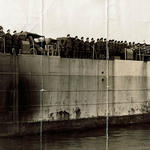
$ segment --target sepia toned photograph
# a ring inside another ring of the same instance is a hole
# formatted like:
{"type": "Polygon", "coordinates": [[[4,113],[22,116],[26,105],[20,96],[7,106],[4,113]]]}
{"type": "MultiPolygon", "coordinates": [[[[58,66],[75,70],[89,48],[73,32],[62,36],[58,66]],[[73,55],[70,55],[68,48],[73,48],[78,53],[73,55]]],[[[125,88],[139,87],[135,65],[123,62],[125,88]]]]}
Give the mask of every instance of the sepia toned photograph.
{"type": "Polygon", "coordinates": [[[0,150],[150,150],[150,0],[47,0],[0,0],[0,150]]]}

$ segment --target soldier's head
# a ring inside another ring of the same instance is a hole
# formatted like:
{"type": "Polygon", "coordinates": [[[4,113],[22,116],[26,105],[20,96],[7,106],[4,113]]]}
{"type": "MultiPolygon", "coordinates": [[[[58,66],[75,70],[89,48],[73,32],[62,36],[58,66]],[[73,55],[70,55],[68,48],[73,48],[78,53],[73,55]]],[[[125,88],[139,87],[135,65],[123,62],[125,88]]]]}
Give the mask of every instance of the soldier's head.
{"type": "Polygon", "coordinates": [[[100,41],[103,41],[103,38],[100,38],[100,41]]]}
{"type": "Polygon", "coordinates": [[[68,39],[70,36],[70,34],[67,34],[68,39]]]}
{"type": "Polygon", "coordinates": [[[1,25],[0,27],[0,31],[3,31],[3,27],[1,25]]]}
{"type": "Polygon", "coordinates": [[[106,38],[105,37],[104,42],[106,42],[106,38]]]}
{"type": "Polygon", "coordinates": [[[86,41],[89,41],[89,38],[86,38],[86,41]]]}
{"type": "Polygon", "coordinates": [[[81,37],[82,42],[84,39],[84,37],[81,37]]]}
{"type": "Polygon", "coordinates": [[[97,43],[99,40],[99,38],[97,38],[97,43]]]}
{"type": "Polygon", "coordinates": [[[19,32],[22,33],[23,33],[23,31],[19,32]]]}
{"type": "Polygon", "coordinates": [[[16,30],[12,32],[15,34],[18,32],[16,30]]]}
{"type": "Polygon", "coordinates": [[[78,39],[78,36],[75,36],[75,39],[78,39]]]}
{"type": "Polygon", "coordinates": [[[94,38],[91,38],[91,41],[94,41],[94,38]]]}
{"type": "Polygon", "coordinates": [[[8,28],[7,33],[10,33],[10,29],[9,30],[8,28]]]}

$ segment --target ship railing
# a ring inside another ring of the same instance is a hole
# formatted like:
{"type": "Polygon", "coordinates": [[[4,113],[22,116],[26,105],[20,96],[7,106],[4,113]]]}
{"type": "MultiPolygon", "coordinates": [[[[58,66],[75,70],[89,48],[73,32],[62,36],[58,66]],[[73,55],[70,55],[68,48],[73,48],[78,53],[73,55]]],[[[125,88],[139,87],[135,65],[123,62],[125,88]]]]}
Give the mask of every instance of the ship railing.
{"type": "Polygon", "coordinates": [[[59,50],[58,49],[56,45],[45,45],[45,51],[47,52],[47,56],[60,56],[59,50]]]}
{"type": "Polygon", "coordinates": [[[150,57],[150,49],[142,49],[138,48],[140,49],[136,50],[136,60],[141,60],[142,62],[145,58],[146,57],[150,57]]]}
{"type": "Polygon", "coordinates": [[[125,48],[124,51],[124,59],[127,60],[133,60],[134,59],[133,56],[133,49],[131,48],[125,48]]]}

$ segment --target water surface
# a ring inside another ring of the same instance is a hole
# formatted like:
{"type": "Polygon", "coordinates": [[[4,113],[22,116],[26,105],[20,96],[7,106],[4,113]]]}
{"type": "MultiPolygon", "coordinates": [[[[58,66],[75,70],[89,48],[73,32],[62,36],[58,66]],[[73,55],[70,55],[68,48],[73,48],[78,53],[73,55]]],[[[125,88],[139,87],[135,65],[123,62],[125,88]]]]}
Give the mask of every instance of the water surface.
{"type": "MultiPolygon", "coordinates": [[[[86,131],[62,134],[44,134],[43,139],[42,137],[43,142],[42,147],[43,150],[104,150],[106,149],[105,144],[106,146],[106,142],[105,129],[96,129],[94,130],[86,131]]],[[[147,125],[135,125],[130,127],[114,128],[109,130],[109,150],[150,150],[150,124],[145,124],[147,125]]],[[[40,137],[41,136],[38,135],[34,136],[28,136],[16,138],[0,138],[0,150],[40,150],[40,137]]]]}

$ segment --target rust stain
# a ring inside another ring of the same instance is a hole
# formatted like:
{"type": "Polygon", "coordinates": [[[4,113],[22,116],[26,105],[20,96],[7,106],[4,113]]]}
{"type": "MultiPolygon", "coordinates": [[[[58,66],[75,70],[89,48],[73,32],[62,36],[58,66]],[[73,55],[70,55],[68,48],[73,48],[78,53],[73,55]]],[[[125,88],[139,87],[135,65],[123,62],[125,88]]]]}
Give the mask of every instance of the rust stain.
{"type": "Polygon", "coordinates": [[[56,115],[58,120],[69,120],[70,118],[70,114],[66,111],[59,111],[59,113],[58,111],[56,115]]]}
{"type": "Polygon", "coordinates": [[[81,114],[81,111],[79,107],[76,107],[75,111],[76,115],[76,119],[79,119],[81,114]]]}

